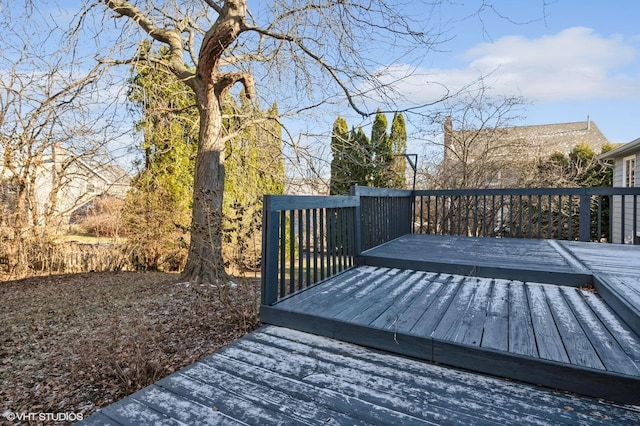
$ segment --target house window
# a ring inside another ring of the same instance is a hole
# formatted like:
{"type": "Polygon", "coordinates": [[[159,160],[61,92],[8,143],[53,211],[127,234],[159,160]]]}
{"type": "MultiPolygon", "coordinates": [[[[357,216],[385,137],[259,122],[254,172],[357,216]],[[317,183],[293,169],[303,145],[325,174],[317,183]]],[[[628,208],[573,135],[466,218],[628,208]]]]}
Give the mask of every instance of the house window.
{"type": "Polygon", "coordinates": [[[623,187],[635,187],[636,158],[635,156],[631,156],[623,159],[623,187]]]}

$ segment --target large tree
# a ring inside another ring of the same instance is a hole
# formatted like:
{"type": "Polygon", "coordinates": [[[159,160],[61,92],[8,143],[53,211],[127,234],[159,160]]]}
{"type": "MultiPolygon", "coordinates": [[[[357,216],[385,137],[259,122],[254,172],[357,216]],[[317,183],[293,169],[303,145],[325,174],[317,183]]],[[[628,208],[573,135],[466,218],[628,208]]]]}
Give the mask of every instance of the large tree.
{"type": "Polygon", "coordinates": [[[349,148],[354,142],[350,134],[347,122],[339,115],[334,123],[331,138],[331,149],[332,155],[331,166],[330,195],[344,195],[349,193],[349,189],[352,181],[351,169],[354,165],[348,154],[349,148]]]}
{"type": "Polygon", "coordinates": [[[392,160],[392,151],[389,136],[387,132],[388,122],[386,115],[378,109],[375,116],[372,126],[371,135],[371,147],[374,157],[374,166],[372,176],[372,185],[376,187],[387,187],[387,170],[392,160]]]}
{"type": "MultiPolygon", "coordinates": [[[[128,196],[125,212],[129,242],[138,265],[151,270],[181,268],[186,257],[184,242],[189,240],[193,186],[193,175],[198,135],[198,118],[193,92],[167,69],[163,62],[157,60],[168,52],[162,46],[158,52],[149,52],[149,44],[145,42],[140,48],[147,60],[140,60],[135,65],[135,74],[130,83],[129,97],[133,105],[140,109],[141,119],[136,126],[143,137],[142,148],[143,156],[133,189],[128,196]]],[[[225,193],[223,211],[223,248],[225,264],[236,270],[255,266],[260,255],[261,209],[262,196],[267,193],[282,193],[284,176],[282,161],[281,134],[276,104],[265,112],[241,95],[238,102],[229,95],[224,104],[223,131],[236,137],[226,142],[225,193]],[[251,127],[242,123],[251,116],[251,127]]]]}
{"type": "Polygon", "coordinates": [[[339,116],[334,123],[331,141],[332,154],[330,194],[349,194],[352,185],[387,187],[394,188],[404,188],[406,183],[406,157],[407,133],[403,114],[395,112],[390,132],[387,136],[387,117],[378,109],[372,128],[372,141],[368,138],[361,127],[348,132],[347,122],[339,116]]]}
{"type": "Polygon", "coordinates": [[[388,172],[387,185],[392,188],[405,188],[406,184],[406,171],[407,159],[405,158],[407,147],[407,135],[405,119],[403,114],[396,112],[393,116],[389,138],[391,150],[393,157],[388,172]]]}
{"type": "MultiPolygon", "coordinates": [[[[224,179],[224,159],[225,143],[230,137],[223,132],[223,99],[238,82],[249,99],[256,95],[254,73],[261,73],[260,83],[274,87],[287,85],[286,94],[299,97],[301,109],[341,99],[346,101],[362,115],[368,115],[359,94],[384,96],[389,83],[381,81],[380,63],[375,60],[377,50],[387,52],[389,62],[431,50],[435,37],[408,15],[408,10],[397,3],[380,0],[365,3],[322,0],[317,2],[302,2],[294,0],[255,3],[255,13],[248,13],[248,0],[195,0],[178,2],[171,0],[102,0],[87,6],[77,28],[84,28],[100,19],[89,19],[90,11],[105,5],[110,17],[125,18],[125,24],[115,24],[124,31],[120,40],[130,43],[134,28],[138,28],[152,41],[166,45],[169,51],[167,67],[193,90],[200,115],[199,144],[195,167],[191,238],[189,256],[185,272],[189,278],[213,281],[220,279],[222,270],[221,232],[224,179]]],[[[133,58],[110,58],[112,63],[131,63],[133,58]]],[[[97,40],[103,40],[106,32],[102,31],[97,40]]]]}

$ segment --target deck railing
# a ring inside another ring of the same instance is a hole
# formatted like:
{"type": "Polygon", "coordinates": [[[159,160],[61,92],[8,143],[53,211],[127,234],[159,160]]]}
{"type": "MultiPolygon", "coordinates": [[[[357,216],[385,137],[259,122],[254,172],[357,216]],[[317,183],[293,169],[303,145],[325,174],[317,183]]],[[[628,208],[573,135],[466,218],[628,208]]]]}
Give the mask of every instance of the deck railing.
{"type": "Polygon", "coordinates": [[[413,233],[485,237],[538,238],[566,240],[637,243],[639,227],[638,212],[640,196],[640,188],[525,188],[521,189],[471,189],[449,190],[423,190],[415,192],[415,211],[413,233]]]}
{"type": "Polygon", "coordinates": [[[262,267],[262,304],[270,305],[287,296],[355,265],[361,252],[406,234],[415,233],[483,237],[539,238],[640,244],[640,188],[537,188],[515,189],[425,190],[412,191],[354,187],[351,196],[266,196],[264,201],[262,267]]]}
{"type": "Polygon", "coordinates": [[[412,224],[413,206],[412,191],[405,190],[384,189],[356,186],[351,189],[351,194],[360,198],[360,218],[361,240],[361,249],[366,250],[412,232],[412,224]]]}
{"type": "Polygon", "coordinates": [[[266,196],[264,201],[263,222],[262,277],[262,304],[270,305],[292,293],[338,273],[354,265],[360,249],[360,237],[359,221],[355,220],[359,216],[360,198],[355,196],[266,196]]]}

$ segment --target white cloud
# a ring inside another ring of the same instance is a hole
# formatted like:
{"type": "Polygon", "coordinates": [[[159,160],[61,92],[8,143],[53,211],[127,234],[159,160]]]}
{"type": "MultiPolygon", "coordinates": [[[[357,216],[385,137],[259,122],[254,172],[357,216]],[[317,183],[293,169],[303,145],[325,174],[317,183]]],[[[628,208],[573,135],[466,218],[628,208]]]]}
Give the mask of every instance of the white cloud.
{"type": "Polygon", "coordinates": [[[444,93],[442,86],[427,83],[436,81],[454,92],[484,75],[494,91],[507,95],[521,95],[536,102],[549,102],[579,100],[634,99],[640,98],[640,70],[638,66],[638,52],[620,35],[604,37],[587,28],[573,27],[555,34],[533,39],[517,36],[509,36],[501,38],[492,43],[482,43],[468,50],[460,57],[465,65],[459,68],[438,68],[413,70],[403,65],[389,68],[387,79],[410,103],[419,104],[432,101],[444,93]]]}

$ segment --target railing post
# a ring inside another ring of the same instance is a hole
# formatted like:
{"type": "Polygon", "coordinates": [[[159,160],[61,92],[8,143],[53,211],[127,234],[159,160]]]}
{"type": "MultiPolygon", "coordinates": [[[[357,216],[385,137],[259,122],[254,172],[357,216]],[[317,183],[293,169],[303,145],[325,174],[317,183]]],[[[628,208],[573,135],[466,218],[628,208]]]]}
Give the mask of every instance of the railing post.
{"type": "Polygon", "coordinates": [[[580,195],[580,202],[579,225],[579,240],[583,242],[589,242],[591,239],[591,234],[590,230],[591,226],[591,208],[590,201],[591,197],[588,191],[586,189],[585,192],[580,195]]]}
{"type": "Polygon", "coordinates": [[[362,235],[361,212],[361,199],[359,195],[357,204],[353,210],[354,218],[354,261],[355,265],[360,265],[360,255],[362,251],[362,235]]]}
{"type": "Polygon", "coordinates": [[[272,211],[271,206],[271,195],[265,195],[263,199],[263,231],[261,273],[261,304],[271,306],[278,300],[278,274],[279,222],[278,224],[279,216],[272,211]]]}

